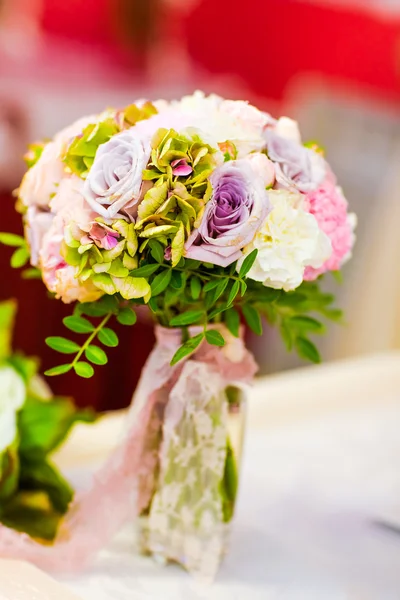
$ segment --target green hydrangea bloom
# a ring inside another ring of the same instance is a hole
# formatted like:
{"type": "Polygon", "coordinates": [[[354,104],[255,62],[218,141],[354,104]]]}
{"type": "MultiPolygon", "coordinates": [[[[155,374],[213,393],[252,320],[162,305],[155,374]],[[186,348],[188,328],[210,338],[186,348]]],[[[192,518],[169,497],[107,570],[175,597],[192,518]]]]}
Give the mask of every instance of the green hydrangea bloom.
{"type": "Polygon", "coordinates": [[[98,218],[89,226],[88,231],[84,231],[73,222],[65,230],[64,241],[61,252],[62,256],[68,264],[77,267],[76,275],[82,283],[89,280],[100,290],[106,294],[114,294],[119,292],[124,299],[143,298],[148,299],[150,292],[150,286],[144,278],[137,278],[131,277],[131,272],[137,268],[138,264],[137,254],[138,244],[138,239],[134,224],[121,219],[114,221],[112,225],[107,225],[103,219],[98,218]],[[113,247],[107,248],[102,247],[102,239],[94,230],[100,228],[115,241],[113,247]]]}

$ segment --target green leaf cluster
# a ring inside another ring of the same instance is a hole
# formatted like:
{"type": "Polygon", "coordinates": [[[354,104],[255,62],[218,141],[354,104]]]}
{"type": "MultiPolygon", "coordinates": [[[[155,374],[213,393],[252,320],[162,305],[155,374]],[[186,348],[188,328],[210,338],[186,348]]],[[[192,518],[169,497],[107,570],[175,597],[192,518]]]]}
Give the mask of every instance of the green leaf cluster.
{"type": "Polygon", "coordinates": [[[152,148],[151,161],[143,175],[145,180],[153,181],[154,185],[146,194],[138,209],[138,220],[135,227],[139,237],[144,239],[139,251],[143,252],[150,239],[157,239],[165,248],[170,247],[172,266],[176,266],[183,255],[184,245],[195,225],[199,223],[206,204],[211,196],[211,185],[207,179],[215,166],[215,149],[202,141],[197,134],[187,135],[179,134],[173,130],[159,129],[152,140],[152,148]],[[191,173],[186,176],[173,175],[173,163],[178,160],[186,163],[191,169],[191,173]]]}
{"type": "Polygon", "coordinates": [[[74,138],[68,147],[63,158],[64,162],[70,171],[82,178],[86,177],[93,163],[98,147],[109,140],[113,135],[119,132],[119,128],[115,120],[110,117],[100,122],[87,125],[82,133],[74,138]]]}
{"type": "Polygon", "coordinates": [[[94,414],[90,411],[77,411],[71,400],[64,398],[50,398],[47,390],[37,375],[38,360],[11,351],[11,340],[16,308],[15,301],[0,302],[0,365],[9,365],[19,373],[25,382],[26,396],[25,401],[17,416],[17,435],[13,443],[0,454],[0,519],[4,524],[34,536],[49,540],[54,537],[60,518],[66,511],[73,496],[73,490],[51,461],[51,455],[62,443],[77,421],[93,422],[94,414]]]}

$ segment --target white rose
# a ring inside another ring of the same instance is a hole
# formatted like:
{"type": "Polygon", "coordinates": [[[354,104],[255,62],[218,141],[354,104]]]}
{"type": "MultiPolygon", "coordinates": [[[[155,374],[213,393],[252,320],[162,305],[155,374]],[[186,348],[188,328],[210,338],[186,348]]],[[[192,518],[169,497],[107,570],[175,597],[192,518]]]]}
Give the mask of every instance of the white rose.
{"type": "Polygon", "coordinates": [[[332,249],[330,240],[326,234],[320,230],[315,217],[302,209],[302,195],[284,190],[270,190],[269,195],[273,208],[252,241],[244,250],[243,257],[238,261],[237,270],[239,271],[244,259],[253,249],[258,248],[258,253],[256,259],[247,276],[256,281],[260,281],[266,286],[287,291],[293,290],[302,283],[305,267],[310,266],[318,268],[330,257],[332,249]]]}
{"type": "Polygon", "coordinates": [[[26,396],[26,391],[24,382],[21,376],[10,366],[0,367],[0,454],[11,445],[17,434],[17,413],[24,404],[26,396]]]}
{"type": "Polygon", "coordinates": [[[95,212],[106,218],[114,218],[125,207],[132,208],[139,200],[142,187],[142,172],[146,167],[150,157],[150,145],[147,140],[143,141],[135,132],[135,127],[115,135],[107,142],[100,145],[96,153],[95,159],[84,185],[84,194],[87,202],[95,212]]]}

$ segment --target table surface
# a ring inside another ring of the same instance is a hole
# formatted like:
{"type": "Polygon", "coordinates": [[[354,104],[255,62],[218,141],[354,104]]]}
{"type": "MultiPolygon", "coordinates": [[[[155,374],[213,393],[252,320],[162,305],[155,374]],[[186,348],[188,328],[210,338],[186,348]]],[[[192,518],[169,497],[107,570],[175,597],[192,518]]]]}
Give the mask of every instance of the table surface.
{"type": "MultiPolygon", "coordinates": [[[[212,587],[199,586],[177,566],[159,567],[151,559],[135,556],[133,525],[127,526],[108,549],[102,552],[90,570],[78,576],[59,579],[84,600],[243,600],[400,600],[400,535],[378,524],[382,517],[400,523],[400,352],[308,368],[259,380],[250,393],[249,419],[240,492],[230,551],[212,587]]],[[[123,415],[110,415],[91,428],[80,424],[64,448],[56,457],[56,461],[79,485],[112,448],[122,427],[123,415]]]]}

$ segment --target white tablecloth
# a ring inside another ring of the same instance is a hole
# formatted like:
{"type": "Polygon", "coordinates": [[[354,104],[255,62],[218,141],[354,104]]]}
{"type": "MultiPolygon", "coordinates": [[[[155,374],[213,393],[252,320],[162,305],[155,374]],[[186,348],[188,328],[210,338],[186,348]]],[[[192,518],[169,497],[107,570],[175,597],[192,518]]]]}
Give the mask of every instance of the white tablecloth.
{"type": "MultiPolygon", "coordinates": [[[[249,422],[240,493],[230,551],[213,586],[200,587],[177,566],[159,567],[149,559],[135,556],[133,526],[128,526],[85,574],[61,579],[84,600],[270,600],[400,600],[400,536],[375,523],[384,515],[400,520],[400,354],[383,356],[308,369],[278,376],[259,382],[251,394],[249,422]]],[[[80,427],[57,459],[79,485],[87,478],[87,473],[112,446],[121,425],[121,417],[113,417],[92,428],[80,427]]]]}

